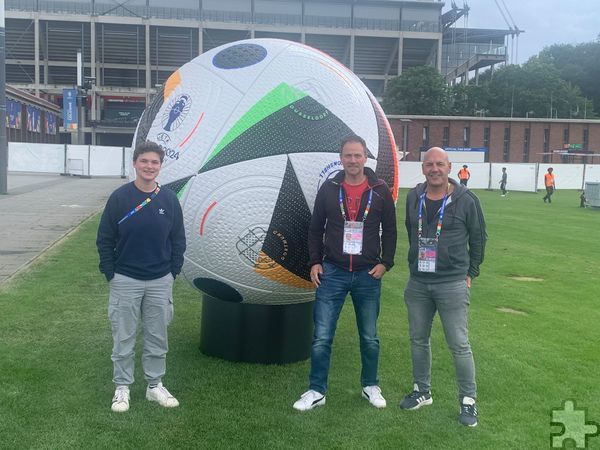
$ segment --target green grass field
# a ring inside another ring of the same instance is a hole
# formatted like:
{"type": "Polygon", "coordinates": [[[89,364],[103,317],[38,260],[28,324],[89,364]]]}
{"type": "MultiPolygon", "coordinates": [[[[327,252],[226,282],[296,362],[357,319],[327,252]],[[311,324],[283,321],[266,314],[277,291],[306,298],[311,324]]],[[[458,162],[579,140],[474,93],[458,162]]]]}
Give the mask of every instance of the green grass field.
{"type": "MultiPolygon", "coordinates": [[[[379,330],[381,341],[380,379],[389,407],[378,411],[360,397],[358,343],[350,301],[344,309],[335,341],[327,405],[310,412],[298,413],[290,406],[306,388],[309,361],[282,366],[267,366],[227,362],[202,355],[198,350],[201,296],[180,278],[175,287],[175,318],[171,326],[166,386],[180,399],[181,407],[168,411],[144,399],[145,385],[139,363],[129,413],[117,414],[110,411],[112,393],[111,335],[107,315],[107,284],[97,269],[95,238],[98,216],[84,223],[76,233],[41,257],[35,265],[0,288],[0,448],[70,449],[107,448],[129,449],[200,448],[409,448],[536,449],[551,448],[551,413],[569,399],[588,409],[588,420],[600,422],[599,343],[600,304],[599,299],[600,211],[579,208],[578,191],[556,191],[552,205],[543,204],[540,194],[512,193],[503,199],[498,192],[478,191],[487,220],[489,239],[481,276],[473,284],[470,314],[470,336],[477,366],[479,426],[471,430],[457,423],[458,405],[453,365],[437,318],[433,328],[433,405],[414,412],[401,411],[397,404],[412,385],[403,289],[407,278],[403,190],[398,201],[399,239],[395,269],[385,276],[379,330]],[[531,277],[540,281],[521,281],[514,277],[531,277]]],[[[589,438],[588,448],[600,448],[600,436],[589,438]]]]}

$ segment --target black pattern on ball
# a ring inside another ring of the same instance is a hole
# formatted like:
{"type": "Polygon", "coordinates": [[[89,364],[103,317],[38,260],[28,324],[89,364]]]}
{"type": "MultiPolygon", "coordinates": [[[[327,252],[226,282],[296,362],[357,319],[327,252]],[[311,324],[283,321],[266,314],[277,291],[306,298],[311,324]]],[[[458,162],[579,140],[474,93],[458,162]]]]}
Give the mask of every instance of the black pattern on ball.
{"type": "Polygon", "coordinates": [[[242,295],[235,289],[226,283],[219,280],[208,278],[198,277],[193,280],[193,283],[196,288],[213,297],[228,302],[239,303],[243,301],[242,295]]]}
{"type": "Polygon", "coordinates": [[[308,239],[308,233],[311,217],[311,212],[303,193],[300,183],[288,156],[285,174],[274,209],[268,231],[264,240],[262,251],[273,260],[290,272],[310,282],[309,254],[307,245],[308,239]]]}
{"type": "Polygon", "coordinates": [[[152,102],[144,111],[138,123],[136,139],[134,146],[135,147],[146,141],[151,127],[159,111],[163,104],[164,98],[164,87],[161,87],[156,94],[152,102]]]}
{"type": "Polygon", "coordinates": [[[223,69],[237,69],[251,66],[260,62],[267,56],[267,50],[263,47],[256,44],[237,44],[222,50],[213,57],[213,65],[218,68],[223,69]]]}
{"type": "Polygon", "coordinates": [[[355,134],[346,124],[317,101],[307,96],[289,105],[284,107],[255,124],[232,141],[202,167],[200,173],[244,161],[284,154],[301,153],[339,153],[339,143],[344,137],[355,134]]]}
{"type": "Polygon", "coordinates": [[[169,189],[173,191],[178,195],[179,195],[180,191],[186,186],[188,182],[194,175],[192,175],[181,179],[175,180],[169,183],[162,185],[163,188],[169,189]]]}

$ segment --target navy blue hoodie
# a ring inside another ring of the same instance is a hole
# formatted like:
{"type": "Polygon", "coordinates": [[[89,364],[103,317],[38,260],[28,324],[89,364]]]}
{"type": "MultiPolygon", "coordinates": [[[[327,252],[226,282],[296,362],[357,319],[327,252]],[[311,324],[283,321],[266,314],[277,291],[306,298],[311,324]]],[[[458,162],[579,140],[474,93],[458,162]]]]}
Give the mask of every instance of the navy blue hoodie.
{"type": "Polygon", "coordinates": [[[182,212],[178,198],[173,191],[163,188],[154,199],[141,209],[118,225],[119,221],[151,195],[140,190],[131,182],[115,190],[108,200],[99,225],[96,243],[100,259],[99,269],[110,281],[116,273],[140,280],[150,280],[160,278],[170,273],[175,277],[181,272],[186,243],[182,212]]]}

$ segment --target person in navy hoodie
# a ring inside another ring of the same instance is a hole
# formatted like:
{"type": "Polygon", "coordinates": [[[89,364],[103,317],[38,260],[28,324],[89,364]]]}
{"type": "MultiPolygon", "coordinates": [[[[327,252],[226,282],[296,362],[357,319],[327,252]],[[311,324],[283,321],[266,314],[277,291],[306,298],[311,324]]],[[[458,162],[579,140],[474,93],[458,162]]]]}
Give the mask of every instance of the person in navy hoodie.
{"type": "Polygon", "coordinates": [[[112,356],[113,366],[113,381],[116,386],[111,408],[114,412],[126,412],[129,408],[130,393],[129,387],[134,381],[134,352],[138,323],[141,322],[143,341],[142,365],[147,383],[146,398],[159,403],[162,407],[177,407],[179,403],[162,384],[166,369],[166,356],[168,349],[167,328],[173,317],[173,301],[172,290],[174,279],[181,271],[186,244],[181,206],[175,192],[163,188],[156,182],[164,159],[164,150],[155,142],[144,142],[136,147],[133,154],[133,164],[136,174],[136,180],[115,190],[109,198],[101,218],[96,241],[100,261],[99,268],[109,283],[110,289],[108,315],[112,326],[113,344],[112,356]]]}

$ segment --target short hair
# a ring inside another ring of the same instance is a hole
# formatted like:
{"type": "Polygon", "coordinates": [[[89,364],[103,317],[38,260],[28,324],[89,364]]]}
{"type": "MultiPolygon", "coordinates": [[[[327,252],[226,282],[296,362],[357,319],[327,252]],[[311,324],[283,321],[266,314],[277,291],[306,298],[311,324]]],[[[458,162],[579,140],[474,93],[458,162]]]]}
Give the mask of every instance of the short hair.
{"type": "Polygon", "coordinates": [[[469,167],[465,164],[461,167],[466,168],[467,168],[469,167]]]}
{"type": "Polygon", "coordinates": [[[548,171],[553,170],[553,169],[554,168],[550,167],[549,166],[548,171]]]}
{"type": "Polygon", "coordinates": [[[342,139],[340,147],[340,156],[342,153],[343,149],[346,144],[351,143],[359,143],[362,145],[365,155],[367,155],[367,146],[365,140],[361,137],[357,135],[350,135],[342,139]]]}
{"type": "Polygon", "coordinates": [[[157,153],[159,156],[161,164],[163,163],[165,154],[164,150],[157,143],[150,141],[146,141],[139,144],[135,149],[133,153],[133,162],[135,162],[140,155],[145,153],[152,152],[157,153]]]}
{"type": "Polygon", "coordinates": [[[506,170],[506,167],[502,167],[502,170],[506,170]]]}

